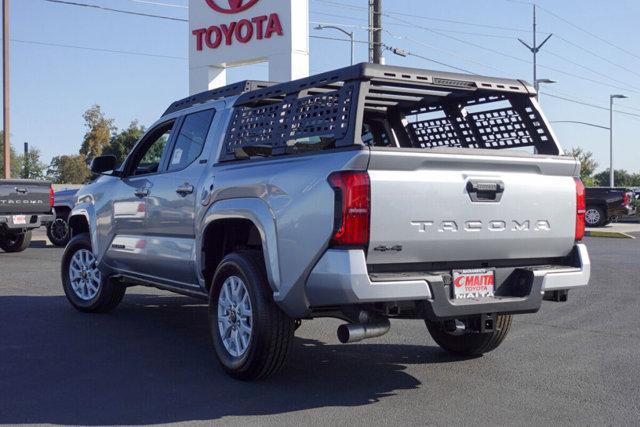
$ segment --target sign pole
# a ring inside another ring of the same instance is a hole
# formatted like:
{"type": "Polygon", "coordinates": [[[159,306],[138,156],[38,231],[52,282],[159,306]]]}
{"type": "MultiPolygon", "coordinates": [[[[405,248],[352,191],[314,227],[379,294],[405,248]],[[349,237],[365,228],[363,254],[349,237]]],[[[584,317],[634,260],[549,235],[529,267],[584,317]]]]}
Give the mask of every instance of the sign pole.
{"type": "Polygon", "coordinates": [[[9,102],[9,21],[9,0],[3,0],[3,18],[2,16],[3,22],[3,134],[4,156],[4,175],[5,179],[9,179],[11,176],[10,161],[10,125],[9,102]]]}

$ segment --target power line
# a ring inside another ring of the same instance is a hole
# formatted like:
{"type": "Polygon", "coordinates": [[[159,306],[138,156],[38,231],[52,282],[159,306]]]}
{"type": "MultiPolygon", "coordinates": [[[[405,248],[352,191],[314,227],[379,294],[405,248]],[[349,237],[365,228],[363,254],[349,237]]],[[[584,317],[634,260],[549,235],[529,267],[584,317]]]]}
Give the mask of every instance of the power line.
{"type": "MultiPolygon", "coordinates": [[[[424,42],[419,40],[414,39],[410,37],[397,35],[387,30],[384,31],[392,37],[397,39],[404,40],[432,49],[442,51],[452,56],[458,57],[462,59],[467,62],[473,63],[479,66],[493,70],[499,72],[503,71],[495,67],[470,59],[466,56],[460,55],[454,53],[449,50],[437,47],[424,42]]],[[[473,72],[468,72],[471,74],[478,74],[473,72]]]]}
{"type": "Polygon", "coordinates": [[[33,40],[10,39],[11,42],[36,45],[56,47],[68,48],[92,51],[122,54],[140,56],[174,59],[182,60],[186,60],[189,58],[174,56],[131,51],[97,48],[74,45],[55,43],[35,41],[33,40]]]}
{"type": "Polygon", "coordinates": [[[169,7],[176,8],[184,9],[188,9],[188,6],[179,5],[159,2],[147,0],[127,0],[134,3],[147,4],[155,6],[169,7]]]}
{"type": "Polygon", "coordinates": [[[106,7],[97,5],[64,0],[42,0],[51,3],[58,4],[62,4],[72,6],[84,7],[98,9],[106,11],[152,18],[162,19],[166,20],[182,22],[188,22],[188,19],[177,18],[168,16],[152,14],[130,11],[125,10],[106,7]]]}
{"type": "Polygon", "coordinates": [[[590,31],[583,28],[563,17],[559,15],[548,9],[538,5],[539,8],[548,14],[562,21],[576,29],[597,39],[606,44],[630,55],[640,60],[640,55],[637,54],[617,45],[590,31]]]}
{"type": "MultiPolygon", "coordinates": [[[[476,23],[468,21],[446,19],[433,17],[410,14],[395,12],[385,12],[389,15],[394,15],[419,19],[429,20],[441,22],[485,28],[498,29],[498,30],[522,32],[528,32],[529,30],[518,28],[476,23]]],[[[367,10],[366,7],[351,5],[328,0],[314,0],[317,2],[323,3],[344,8],[348,8],[354,10],[367,10]]]]}
{"type": "MultiPolygon", "coordinates": [[[[581,105],[593,108],[602,110],[609,111],[609,108],[603,106],[590,103],[574,99],[561,96],[555,95],[545,92],[540,93],[553,98],[554,98],[581,105]]],[[[612,110],[616,113],[622,114],[628,116],[640,118],[640,114],[636,114],[623,111],[619,110],[612,110]]]]}
{"type": "MultiPolygon", "coordinates": [[[[350,39],[334,37],[320,36],[313,35],[309,35],[310,38],[320,39],[327,40],[338,41],[351,42],[351,40],[350,39]]],[[[367,44],[368,46],[368,41],[360,40],[354,40],[354,43],[363,44],[367,44]]]]}
{"type": "MultiPolygon", "coordinates": [[[[443,28],[431,28],[437,31],[448,33],[460,34],[469,35],[492,38],[507,39],[512,40],[514,36],[496,34],[476,32],[466,31],[454,30],[443,28]]],[[[312,13],[315,15],[327,16],[337,18],[359,21],[363,19],[352,16],[348,16],[314,11],[312,13]]],[[[389,23],[385,26],[392,26],[406,28],[415,28],[415,26],[413,25],[397,23],[389,23]]],[[[345,24],[340,24],[338,25],[348,26],[365,30],[368,30],[368,26],[361,26],[345,24]]]]}
{"type": "Polygon", "coordinates": [[[558,35],[554,36],[563,42],[568,44],[591,55],[604,61],[609,64],[628,72],[637,76],[640,77],[640,73],[639,73],[616,62],[610,60],[605,57],[585,48],[582,46],[558,35]]]}
{"type": "MultiPolygon", "coordinates": [[[[463,44],[471,46],[509,58],[527,64],[531,64],[531,62],[527,60],[494,49],[466,40],[462,39],[430,29],[430,28],[415,24],[415,27],[456,41],[463,44]]],[[[621,90],[629,90],[635,92],[639,91],[629,89],[629,85],[625,83],[625,87],[609,84],[602,81],[583,76],[553,67],[544,65],[538,65],[539,67],[560,73],[572,77],[621,90]]],[[[385,16],[393,20],[397,20],[401,22],[410,23],[409,21],[391,16],[387,14],[385,16]]]]}
{"type": "MultiPolygon", "coordinates": [[[[545,89],[545,93],[563,96],[569,98],[575,98],[573,94],[558,90],[554,86],[552,90],[548,85],[545,89]]],[[[597,104],[603,100],[593,97],[586,97],[582,95],[579,97],[583,100],[587,100],[591,102],[597,104]]],[[[622,111],[627,110],[631,110],[640,112],[640,108],[631,107],[626,105],[624,106],[618,106],[618,108],[622,108],[621,112],[622,111]]]]}
{"type": "MultiPolygon", "coordinates": [[[[460,23],[470,25],[500,29],[512,31],[521,31],[518,29],[480,24],[474,24],[467,22],[451,20],[444,20],[437,18],[423,17],[397,13],[384,13],[383,15],[402,23],[411,25],[444,37],[494,53],[524,63],[531,63],[521,58],[490,48],[471,42],[448,35],[443,32],[419,25],[413,23],[393,16],[393,15],[406,16],[410,16],[416,18],[440,20],[444,22],[460,23]]],[[[65,0],[42,0],[50,3],[92,8],[106,11],[167,20],[182,22],[187,22],[189,20],[161,15],[136,12],[73,1],[65,0]]],[[[623,87],[612,85],[593,79],[568,72],[552,67],[540,65],[540,67],[576,78],[596,83],[618,89],[624,89],[629,90],[628,86],[623,87]]],[[[346,5],[327,0],[315,0],[323,3],[345,7],[357,10],[366,10],[368,8],[351,5],[346,5]]],[[[149,0],[134,0],[137,2],[149,2],[149,0]]],[[[446,64],[444,65],[451,68],[460,69],[446,64]]],[[[440,61],[431,60],[426,58],[432,62],[438,63],[440,61]]],[[[632,90],[634,93],[639,91],[632,90]]]]}
{"type": "Polygon", "coordinates": [[[566,57],[552,52],[547,49],[545,53],[550,55],[556,58],[569,63],[598,75],[607,79],[621,84],[626,85],[640,92],[640,88],[629,84],[623,81],[613,78],[606,74],[599,72],[598,71],[586,66],[572,60],[566,57]]]}

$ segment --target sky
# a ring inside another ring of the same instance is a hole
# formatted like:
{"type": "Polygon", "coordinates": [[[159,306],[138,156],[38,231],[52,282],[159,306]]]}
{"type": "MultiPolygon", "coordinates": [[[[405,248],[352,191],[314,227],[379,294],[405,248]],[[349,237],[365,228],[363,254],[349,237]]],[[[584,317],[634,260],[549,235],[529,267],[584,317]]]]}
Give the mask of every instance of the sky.
{"type": "MultiPolygon", "coordinates": [[[[38,0],[11,0],[11,138],[16,149],[21,150],[23,141],[40,150],[46,163],[55,155],[78,153],[85,130],[82,115],[86,109],[97,103],[121,130],[135,119],[147,126],[154,122],[172,101],[188,96],[188,23],[123,14],[38,0]]],[[[542,86],[540,101],[550,121],[580,121],[605,126],[609,124],[609,95],[621,93],[630,98],[616,101],[616,109],[630,114],[616,113],[614,119],[614,168],[640,172],[640,16],[640,0],[537,0],[539,41],[549,33],[554,34],[538,55],[538,77],[552,79],[557,83],[542,86]],[[557,96],[603,107],[599,109],[559,99],[557,96]]],[[[529,2],[517,0],[384,0],[384,43],[450,66],[485,75],[532,80],[531,54],[517,39],[531,43],[532,6],[529,2]]],[[[313,30],[318,23],[338,25],[355,32],[356,40],[367,41],[367,0],[310,0],[311,36],[344,38],[337,30],[313,30]]],[[[571,123],[554,123],[553,127],[563,147],[581,147],[593,153],[601,171],[609,166],[609,135],[607,130],[571,123]]],[[[184,19],[188,17],[188,0],[74,0],[78,2],[184,19]]],[[[312,74],[349,65],[349,42],[312,38],[310,42],[310,67],[312,74]]],[[[387,64],[450,71],[456,70],[415,56],[402,57],[385,52],[387,64]]],[[[263,64],[230,71],[227,80],[267,79],[267,67],[263,64]]],[[[367,44],[357,43],[357,62],[367,61],[367,44]]]]}

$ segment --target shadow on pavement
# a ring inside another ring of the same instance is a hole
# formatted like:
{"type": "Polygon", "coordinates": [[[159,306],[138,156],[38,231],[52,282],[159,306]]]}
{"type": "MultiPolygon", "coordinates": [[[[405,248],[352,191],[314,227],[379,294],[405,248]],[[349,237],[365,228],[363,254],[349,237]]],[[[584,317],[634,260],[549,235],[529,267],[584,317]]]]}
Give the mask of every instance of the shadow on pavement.
{"type": "Polygon", "coordinates": [[[286,366],[280,375],[264,382],[244,383],[229,379],[217,365],[209,336],[206,307],[198,301],[180,297],[129,295],[117,310],[107,315],[81,314],[69,307],[64,297],[0,296],[0,423],[109,424],[143,424],[198,420],[214,420],[224,416],[267,415],[330,406],[353,406],[366,405],[402,390],[419,388],[421,382],[405,372],[405,365],[448,362],[452,359],[434,347],[378,344],[346,345],[327,345],[315,340],[296,338],[286,366]]]}

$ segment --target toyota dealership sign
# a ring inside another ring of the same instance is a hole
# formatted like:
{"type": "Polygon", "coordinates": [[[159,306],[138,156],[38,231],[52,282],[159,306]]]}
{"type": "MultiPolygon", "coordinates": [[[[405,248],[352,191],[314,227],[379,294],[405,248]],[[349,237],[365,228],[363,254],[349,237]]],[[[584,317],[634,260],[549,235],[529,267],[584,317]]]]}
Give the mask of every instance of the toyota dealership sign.
{"type": "Polygon", "coordinates": [[[269,80],[282,81],[308,76],[308,0],[190,0],[189,13],[189,27],[190,89],[192,93],[206,90],[226,84],[226,68],[262,62],[269,62],[269,80]]]}

